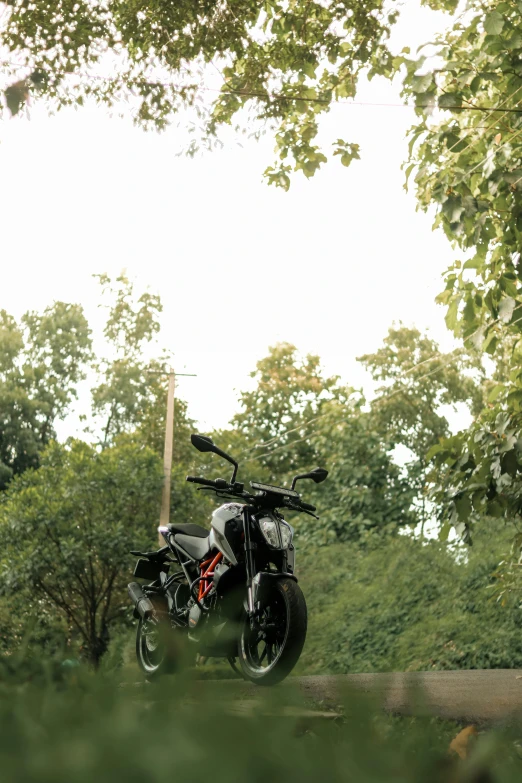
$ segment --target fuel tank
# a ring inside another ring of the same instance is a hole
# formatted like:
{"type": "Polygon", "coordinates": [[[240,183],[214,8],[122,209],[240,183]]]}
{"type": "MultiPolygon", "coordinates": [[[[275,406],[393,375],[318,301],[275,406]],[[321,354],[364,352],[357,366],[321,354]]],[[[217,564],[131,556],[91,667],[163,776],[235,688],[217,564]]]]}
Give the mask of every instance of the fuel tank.
{"type": "Polygon", "coordinates": [[[233,541],[231,526],[227,524],[235,520],[238,524],[242,524],[242,518],[243,504],[233,502],[224,504],[213,512],[211,522],[211,530],[209,542],[210,545],[214,544],[233,565],[237,565],[237,560],[232,547],[233,541]]]}

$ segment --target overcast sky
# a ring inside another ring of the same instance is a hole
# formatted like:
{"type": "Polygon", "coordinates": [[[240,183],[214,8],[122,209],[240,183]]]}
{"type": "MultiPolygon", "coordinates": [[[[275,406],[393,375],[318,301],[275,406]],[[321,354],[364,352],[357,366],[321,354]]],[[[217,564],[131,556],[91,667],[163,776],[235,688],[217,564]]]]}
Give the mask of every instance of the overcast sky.
{"type": "MultiPolygon", "coordinates": [[[[301,351],[319,353],[327,370],[356,386],[368,382],[355,357],[378,348],[393,320],[424,328],[447,349],[453,345],[434,297],[441,289],[441,274],[455,257],[444,235],[430,231],[432,218],[416,212],[413,194],[405,195],[400,167],[406,155],[405,132],[415,119],[412,110],[390,106],[342,105],[335,107],[324,122],[325,135],[360,143],[362,160],[345,169],[334,159],[312,181],[295,174],[289,194],[265,185],[262,170],[272,162],[273,138],[247,142],[241,148],[231,140],[225,148],[192,160],[177,156],[181,132],[145,133],[127,121],[109,117],[104,109],[66,110],[52,118],[33,106],[30,119],[5,121],[0,129],[0,212],[2,224],[0,306],[18,317],[27,309],[40,309],[56,299],[81,302],[92,324],[100,323],[97,287],[90,276],[100,271],[115,275],[123,268],[142,286],[161,294],[164,306],[161,344],[175,352],[175,369],[197,374],[196,378],[179,378],[179,393],[189,401],[190,412],[203,429],[225,426],[237,407],[237,391],[248,386],[248,374],[271,345],[281,340],[293,342],[301,351]]],[[[415,46],[431,38],[446,23],[442,15],[419,9],[412,0],[406,4],[403,21],[394,34],[394,47],[415,46]]],[[[400,104],[399,88],[377,79],[362,86],[357,101],[400,104]]],[[[73,430],[72,420],[62,432],[73,430]]]]}

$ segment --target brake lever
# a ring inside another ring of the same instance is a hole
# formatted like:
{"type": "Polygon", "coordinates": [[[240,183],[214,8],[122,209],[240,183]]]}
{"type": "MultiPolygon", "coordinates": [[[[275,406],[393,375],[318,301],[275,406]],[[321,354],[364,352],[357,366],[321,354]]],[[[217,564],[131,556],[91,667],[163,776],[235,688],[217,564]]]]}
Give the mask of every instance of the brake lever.
{"type": "Polygon", "coordinates": [[[290,504],[287,502],[284,507],[289,508],[287,509],[292,510],[301,513],[305,513],[313,517],[318,520],[321,518],[309,510],[305,509],[298,505],[290,504]]]}

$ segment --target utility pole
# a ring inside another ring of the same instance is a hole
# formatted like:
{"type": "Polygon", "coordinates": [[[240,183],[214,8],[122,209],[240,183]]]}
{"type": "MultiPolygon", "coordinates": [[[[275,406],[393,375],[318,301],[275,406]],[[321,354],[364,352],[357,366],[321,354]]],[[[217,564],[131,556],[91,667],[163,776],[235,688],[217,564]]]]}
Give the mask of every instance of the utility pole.
{"type": "MultiPolygon", "coordinates": [[[[164,461],[163,465],[164,479],[162,491],[162,495],[160,517],[160,525],[165,526],[169,523],[170,513],[171,477],[172,468],[174,413],[175,385],[175,373],[172,367],[170,368],[168,384],[167,401],[166,424],[164,448],[164,461]]],[[[160,533],[159,536],[158,545],[162,546],[162,538],[160,533]]]]}
{"type": "MultiPolygon", "coordinates": [[[[160,516],[160,526],[167,526],[169,522],[170,517],[171,482],[174,428],[175,379],[176,375],[196,377],[192,374],[178,373],[177,375],[172,367],[171,367],[168,374],[168,383],[167,402],[163,468],[164,478],[162,493],[160,516]]],[[[158,533],[158,546],[163,546],[162,536],[158,533]]]]}

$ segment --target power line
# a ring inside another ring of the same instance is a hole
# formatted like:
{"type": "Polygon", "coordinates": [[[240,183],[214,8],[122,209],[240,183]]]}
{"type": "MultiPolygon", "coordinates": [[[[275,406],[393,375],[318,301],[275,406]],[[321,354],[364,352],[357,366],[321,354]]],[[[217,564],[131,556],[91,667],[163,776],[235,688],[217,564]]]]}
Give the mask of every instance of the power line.
{"type": "MultiPolygon", "coordinates": [[[[328,98],[312,97],[269,92],[211,88],[196,84],[192,84],[176,90],[177,95],[182,95],[193,88],[200,91],[217,93],[222,96],[233,96],[258,99],[272,102],[283,101],[296,102],[300,101],[313,104],[355,106],[386,108],[403,108],[412,110],[421,109],[437,109],[441,111],[475,111],[489,113],[505,113],[522,114],[522,108],[504,108],[505,101],[498,106],[485,106],[447,105],[440,107],[432,103],[422,104],[344,100],[333,97],[328,98]]],[[[103,81],[110,83],[121,83],[124,87],[126,83],[124,78],[93,74],[83,74],[73,71],[62,70],[57,68],[36,67],[32,70],[66,76],[74,76],[80,79],[103,81]]],[[[167,87],[171,88],[177,86],[172,82],[168,82],[157,80],[140,79],[133,77],[129,77],[129,81],[134,86],[167,87]]],[[[19,69],[32,67],[10,61],[2,61],[1,65],[11,65],[19,69]]]]}

